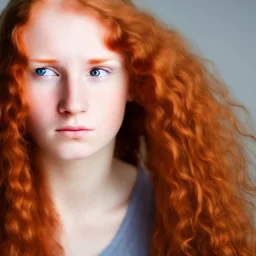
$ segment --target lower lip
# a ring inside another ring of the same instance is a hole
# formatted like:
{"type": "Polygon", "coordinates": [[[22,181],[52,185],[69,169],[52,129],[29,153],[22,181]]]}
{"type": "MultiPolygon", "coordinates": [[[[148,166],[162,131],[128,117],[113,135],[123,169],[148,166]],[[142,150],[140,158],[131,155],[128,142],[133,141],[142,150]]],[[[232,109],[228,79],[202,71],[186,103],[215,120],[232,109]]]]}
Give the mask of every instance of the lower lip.
{"type": "Polygon", "coordinates": [[[85,134],[89,132],[88,130],[80,130],[76,131],[66,130],[62,130],[60,131],[56,131],[62,135],[66,136],[67,138],[76,139],[82,138],[85,134]]]}

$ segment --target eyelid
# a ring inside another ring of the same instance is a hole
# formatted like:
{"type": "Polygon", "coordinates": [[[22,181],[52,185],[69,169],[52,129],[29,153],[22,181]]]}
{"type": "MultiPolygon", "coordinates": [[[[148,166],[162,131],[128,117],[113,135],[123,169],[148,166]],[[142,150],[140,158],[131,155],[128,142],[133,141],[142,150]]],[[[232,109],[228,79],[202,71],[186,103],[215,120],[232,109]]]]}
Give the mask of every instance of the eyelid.
{"type": "Polygon", "coordinates": [[[111,69],[111,68],[104,66],[94,66],[90,68],[90,70],[97,69],[101,69],[106,71],[110,71],[111,69]]]}

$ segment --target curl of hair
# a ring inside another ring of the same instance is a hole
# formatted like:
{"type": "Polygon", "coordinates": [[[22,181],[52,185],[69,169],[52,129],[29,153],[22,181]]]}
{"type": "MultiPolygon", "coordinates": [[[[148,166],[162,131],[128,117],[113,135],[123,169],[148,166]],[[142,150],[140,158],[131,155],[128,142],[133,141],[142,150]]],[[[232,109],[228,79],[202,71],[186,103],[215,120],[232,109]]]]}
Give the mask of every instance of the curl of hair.
{"type": "MultiPolygon", "coordinates": [[[[254,256],[256,251],[256,233],[253,216],[255,206],[248,196],[255,196],[256,188],[250,179],[249,170],[250,161],[247,149],[246,141],[255,146],[255,133],[250,131],[235,114],[240,109],[247,112],[246,108],[231,98],[228,88],[215,72],[210,71],[209,62],[192,51],[188,42],[175,30],[155,19],[150,13],[137,9],[129,0],[73,0],[71,1],[56,1],[65,9],[87,14],[103,21],[109,31],[104,39],[109,49],[120,53],[124,57],[130,80],[129,84],[133,101],[128,103],[123,124],[117,136],[115,156],[127,162],[137,165],[143,164],[151,174],[154,187],[156,213],[150,251],[152,256],[208,256],[212,255],[231,256],[254,256]],[[141,163],[141,138],[145,140],[146,154],[145,162],[141,163]]],[[[23,91],[24,80],[26,76],[27,60],[25,48],[21,40],[21,33],[32,14],[35,3],[45,1],[27,0],[11,0],[0,16],[0,142],[2,151],[0,161],[0,255],[23,256],[40,255],[44,256],[63,255],[63,249],[57,239],[61,226],[58,214],[51,199],[47,183],[39,162],[33,154],[33,144],[26,131],[29,106],[23,91]]]]}

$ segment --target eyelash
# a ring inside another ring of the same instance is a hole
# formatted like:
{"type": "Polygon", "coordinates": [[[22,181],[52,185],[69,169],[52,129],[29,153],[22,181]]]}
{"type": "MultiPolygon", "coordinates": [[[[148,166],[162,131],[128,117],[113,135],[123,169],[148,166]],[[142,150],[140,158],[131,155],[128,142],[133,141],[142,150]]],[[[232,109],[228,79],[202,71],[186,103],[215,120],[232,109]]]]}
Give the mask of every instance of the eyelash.
{"type": "MultiPolygon", "coordinates": [[[[33,75],[35,75],[37,77],[46,77],[43,75],[41,76],[36,73],[37,70],[40,69],[50,70],[55,73],[56,73],[53,69],[52,67],[40,67],[33,70],[33,75]]],[[[109,75],[110,71],[109,70],[99,67],[94,67],[88,72],[90,73],[95,70],[102,70],[108,73],[109,75]]],[[[94,79],[101,79],[104,77],[93,76],[89,75],[94,79]]],[[[58,74],[55,76],[59,76],[58,74]]]]}

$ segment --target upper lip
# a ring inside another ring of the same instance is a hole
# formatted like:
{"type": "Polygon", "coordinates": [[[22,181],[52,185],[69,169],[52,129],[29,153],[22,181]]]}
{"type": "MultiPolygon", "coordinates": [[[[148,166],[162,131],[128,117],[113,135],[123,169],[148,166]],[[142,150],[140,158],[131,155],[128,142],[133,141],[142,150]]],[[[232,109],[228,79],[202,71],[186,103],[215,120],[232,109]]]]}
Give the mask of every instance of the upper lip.
{"type": "Polygon", "coordinates": [[[90,129],[84,126],[64,126],[55,130],[58,131],[74,131],[87,130],[89,131],[93,129],[90,129]]]}

